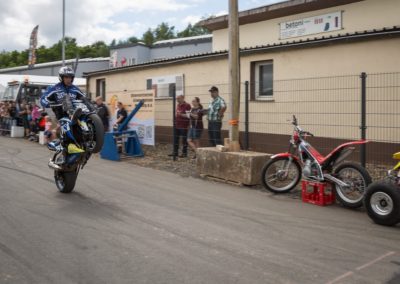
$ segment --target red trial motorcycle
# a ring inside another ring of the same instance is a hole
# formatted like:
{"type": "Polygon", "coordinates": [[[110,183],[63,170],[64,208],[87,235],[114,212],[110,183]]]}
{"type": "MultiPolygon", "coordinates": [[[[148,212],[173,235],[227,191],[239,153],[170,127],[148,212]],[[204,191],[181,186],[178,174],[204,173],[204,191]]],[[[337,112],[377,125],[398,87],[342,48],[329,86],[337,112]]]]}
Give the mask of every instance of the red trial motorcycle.
{"type": "Polygon", "coordinates": [[[296,187],[302,177],[308,180],[324,182],[329,182],[333,184],[336,192],[336,197],[345,207],[354,208],[361,207],[363,203],[364,191],[371,182],[371,178],[367,170],[358,164],[354,163],[344,163],[345,158],[349,156],[354,150],[353,146],[367,143],[368,141],[363,140],[346,143],[339,146],[326,156],[321,154],[306,141],[306,136],[314,136],[310,132],[302,130],[298,125],[296,117],[293,114],[293,119],[294,131],[291,137],[289,151],[285,153],[276,154],[265,164],[262,170],[262,182],[264,187],[270,191],[276,193],[286,193],[296,187]]]}

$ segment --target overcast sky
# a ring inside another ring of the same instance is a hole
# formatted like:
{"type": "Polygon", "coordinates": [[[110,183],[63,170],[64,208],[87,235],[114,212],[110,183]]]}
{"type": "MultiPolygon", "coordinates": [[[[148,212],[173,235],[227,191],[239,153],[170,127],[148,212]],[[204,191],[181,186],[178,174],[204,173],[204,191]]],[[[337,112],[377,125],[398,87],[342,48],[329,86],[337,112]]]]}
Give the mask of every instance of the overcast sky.
{"type": "MultiPolygon", "coordinates": [[[[66,0],[66,35],[76,38],[79,45],[90,44],[99,40],[109,43],[114,39],[125,39],[131,36],[140,37],[149,27],[153,28],[163,21],[175,26],[178,31],[183,29],[189,23],[195,23],[203,16],[226,14],[228,9],[228,0],[113,0],[66,0]]],[[[6,1],[0,0],[0,51],[20,50],[27,49],[29,45],[29,36],[34,26],[39,25],[38,45],[50,46],[61,38],[62,20],[62,0],[10,0],[6,1]]],[[[239,0],[239,9],[244,10],[282,1],[283,0],[239,0]]]]}

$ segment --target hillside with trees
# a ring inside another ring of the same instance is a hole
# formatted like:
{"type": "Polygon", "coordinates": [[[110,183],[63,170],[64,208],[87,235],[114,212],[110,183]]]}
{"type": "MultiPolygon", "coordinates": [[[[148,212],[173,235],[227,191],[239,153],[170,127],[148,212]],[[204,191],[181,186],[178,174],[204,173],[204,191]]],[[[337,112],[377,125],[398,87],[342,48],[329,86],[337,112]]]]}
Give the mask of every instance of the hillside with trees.
{"type": "MultiPolygon", "coordinates": [[[[90,45],[82,46],[78,46],[75,38],[65,37],[66,45],[65,55],[66,59],[78,58],[99,57],[108,57],[110,47],[123,44],[142,42],[149,46],[153,45],[156,41],[209,34],[209,31],[202,27],[190,24],[182,31],[176,31],[174,26],[171,26],[167,23],[163,22],[153,29],[149,29],[139,38],[132,36],[125,40],[116,41],[115,39],[110,43],[108,44],[103,41],[98,41],[90,45]]],[[[0,68],[16,67],[17,66],[27,65],[29,49],[21,51],[4,51],[0,52],[0,68]]],[[[38,47],[36,51],[37,63],[42,63],[61,60],[62,40],[49,47],[43,45],[38,47]]]]}

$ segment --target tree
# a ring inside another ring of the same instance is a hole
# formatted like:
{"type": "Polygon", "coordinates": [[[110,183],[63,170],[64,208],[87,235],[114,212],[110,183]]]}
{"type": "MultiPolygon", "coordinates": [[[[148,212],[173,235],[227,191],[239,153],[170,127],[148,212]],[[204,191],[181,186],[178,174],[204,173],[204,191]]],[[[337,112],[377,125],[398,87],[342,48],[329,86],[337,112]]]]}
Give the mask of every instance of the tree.
{"type": "Polygon", "coordinates": [[[150,46],[155,42],[155,38],[152,30],[150,28],[143,34],[142,39],[142,40],[146,45],[150,46]]]}
{"type": "Polygon", "coordinates": [[[130,43],[138,43],[139,41],[139,39],[137,37],[133,36],[132,36],[128,38],[127,42],[130,43]]]}
{"type": "MultiPolygon", "coordinates": [[[[163,40],[173,39],[177,37],[188,37],[209,34],[208,30],[196,24],[190,24],[182,31],[176,32],[174,27],[165,22],[163,22],[154,29],[149,29],[144,33],[140,39],[134,35],[124,40],[119,40],[113,39],[109,45],[102,41],[98,41],[90,45],[82,46],[78,46],[75,38],[69,37],[65,37],[66,45],[66,59],[71,59],[77,56],[81,58],[96,57],[105,57],[109,56],[110,47],[114,47],[118,44],[128,44],[133,43],[142,42],[151,47],[156,41],[163,40]]],[[[13,67],[23,65],[27,65],[29,50],[25,50],[21,51],[12,51],[8,52],[4,51],[0,52],[0,68],[13,67]]],[[[49,47],[42,46],[38,47],[36,51],[37,63],[41,63],[61,60],[62,41],[61,40],[49,47]]]]}
{"type": "Polygon", "coordinates": [[[113,39],[111,43],[110,42],[110,47],[112,47],[116,46],[117,42],[116,44],[116,39],[113,39]]]}
{"type": "Polygon", "coordinates": [[[163,22],[157,26],[153,32],[155,40],[156,41],[162,40],[166,40],[176,38],[175,27],[173,26],[169,26],[169,24],[164,22],[163,22]]]}
{"type": "Polygon", "coordinates": [[[198,25],[198,24],[193,25],[189,23],[187,27],[182,31],[177,33],[177,37],[180,38],[185,37],[198,36],[208,34],[210,34],[210,31],[207,29],[198,25]]]}

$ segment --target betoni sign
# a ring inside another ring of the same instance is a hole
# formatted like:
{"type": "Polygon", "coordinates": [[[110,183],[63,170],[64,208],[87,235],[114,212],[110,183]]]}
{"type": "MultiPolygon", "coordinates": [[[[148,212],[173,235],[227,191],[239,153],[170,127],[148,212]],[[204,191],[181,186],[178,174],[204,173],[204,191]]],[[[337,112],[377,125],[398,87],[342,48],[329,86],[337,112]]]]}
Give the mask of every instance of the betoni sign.
{"type": "Polygon", "coordinates": [[[297,20],[285,22],[280,23],[280,39],[284,39],[304,36],[307,35],[329,32],[342,29],[342,11],[331,13],[297,20]]]}

